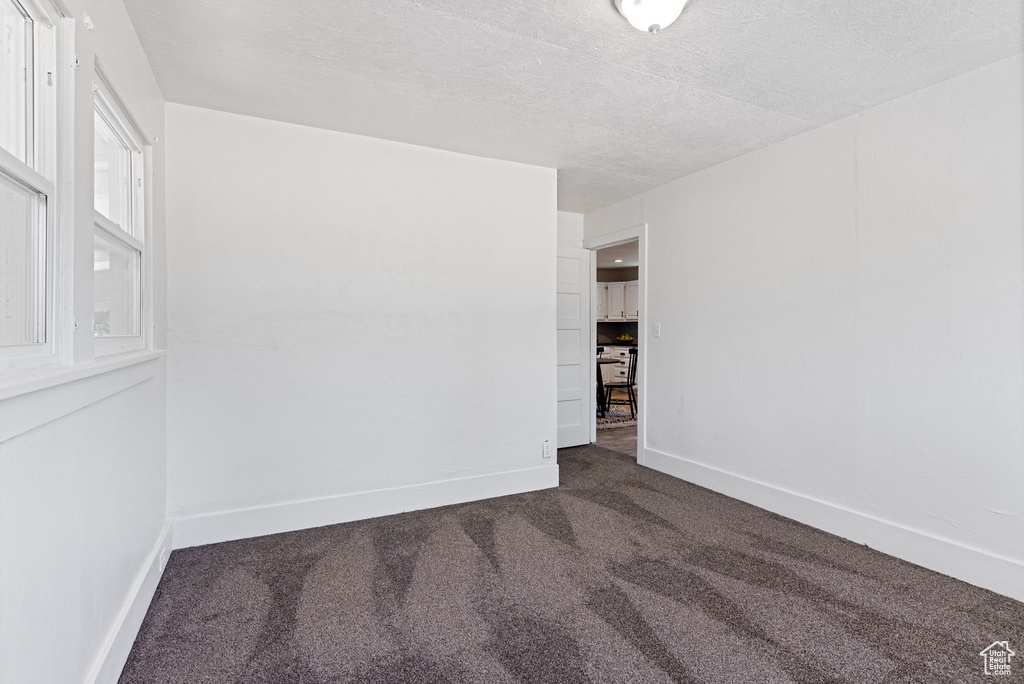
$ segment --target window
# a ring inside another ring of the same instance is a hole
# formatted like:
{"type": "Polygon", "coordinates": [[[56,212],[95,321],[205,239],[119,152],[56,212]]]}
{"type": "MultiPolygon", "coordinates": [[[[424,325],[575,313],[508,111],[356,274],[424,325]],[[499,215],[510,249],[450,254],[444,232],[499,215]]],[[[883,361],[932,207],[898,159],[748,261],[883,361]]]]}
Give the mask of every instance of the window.
{"type": "Polygon", "coordinates": [[[95,294],[94,321],[94,334],[99,337],[135,337],[142,335],[140,318],[141,308],[140,296],[141,292],[141,252],[115,239],[110,238],[104,229],[98,229],[95,236],[94,255],[94,282],[95,294]]]}
{"type": "Polygon", "coordinates": [[[59,15],[51,6],[37,0],[0,0],[0,368],[13,368],[44,363],[55,359],[55,350],[52,293],[54,214],[54,123],[56,118],[55,73],[57,41],[55,23],[59,15]]]}
{"type": "Polygon", "coordinates": [[[94,310],[93,329],[97,356],[139,349],[145,346],[143,318],[143,278],[145,262],[145,228],[143,172],[144,154],[141,139],[124,110],[116,101],[107,87],[100,84],[96,89],[94,120],[94,310]]]}
{"type": "Polygon", "coordinates": [[[22,162],[29,163],[28,148],[30,140],[31,90],[27,77],[32,61],[31,49],[32,43],[33,21],[22,6],[13,0],[0,0],[0,70],[0,122],[0,146],[22,162]]]}
{"type": "Polygon", "coordinates": [[[8,177],[0,177],[0,308],[0,346],[37,345],[45,342],[45,244],[44,240],[46,204],[36,190],[8,177]]]}
{"type": "Polygon", "coordinates": [[[94,160],[94,206],[95,210],[130,234],[134,232],[134,224],[132,210],[132,159],[136,151],[126,135],[119,134],[108,116],[98,106],[94,116],[95,130],[94,141],[95,145],[94,160]]]}

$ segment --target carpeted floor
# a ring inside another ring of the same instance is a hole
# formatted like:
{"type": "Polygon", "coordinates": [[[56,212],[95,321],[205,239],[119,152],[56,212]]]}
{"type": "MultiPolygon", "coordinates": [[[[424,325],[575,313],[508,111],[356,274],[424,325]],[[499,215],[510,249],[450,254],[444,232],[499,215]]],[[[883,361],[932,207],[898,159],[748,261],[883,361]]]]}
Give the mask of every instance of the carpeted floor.
{"type": "MultiPolygon", "coordinates": [[[[191,684],[278,684],[506,682],[985,682],[979,651],[999,639],[1024,654],[1024,605],[644,468],[615,452],[593,446],[559,452],[563,485],[552,490],[174,552],[120,682],[191,684]]],[[[1014,662],[1013,682],[1021,678],[1024,662],[1014,662]]]]}

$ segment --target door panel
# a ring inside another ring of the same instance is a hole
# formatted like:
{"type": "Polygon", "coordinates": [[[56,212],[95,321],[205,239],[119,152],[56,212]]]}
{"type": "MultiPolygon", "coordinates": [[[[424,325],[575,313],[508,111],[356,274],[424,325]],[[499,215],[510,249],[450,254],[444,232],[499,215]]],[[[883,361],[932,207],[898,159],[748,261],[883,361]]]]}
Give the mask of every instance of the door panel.
{"type": "Polygon", "coordinates": [[[594,363],[594,350],[590,348],[590,252],[586,250],[560,247],[558,251],[557,286],[557,403],[558,448],[587,444],[590,440],[590,414],[591,396],[594,392],[594,382],[590,370],[594,363]]]}

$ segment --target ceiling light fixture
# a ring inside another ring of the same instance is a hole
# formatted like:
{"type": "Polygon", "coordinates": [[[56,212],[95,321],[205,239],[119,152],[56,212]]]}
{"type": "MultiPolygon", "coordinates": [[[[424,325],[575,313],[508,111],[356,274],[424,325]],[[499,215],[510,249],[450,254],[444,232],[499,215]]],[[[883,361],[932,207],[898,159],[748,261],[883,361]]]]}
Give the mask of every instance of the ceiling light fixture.
{"type": "Polygon", "coordinates": [[[614,263],[621,263],[624,261],[621,259],[616,259],[615,258],[614,263]]]}
{"type": "Polygon", "coordinates": [[[680,15],[689,0],[615,0],[616,7],[632,26],[639,30],[655,33],[673,23],[680,15]]]}

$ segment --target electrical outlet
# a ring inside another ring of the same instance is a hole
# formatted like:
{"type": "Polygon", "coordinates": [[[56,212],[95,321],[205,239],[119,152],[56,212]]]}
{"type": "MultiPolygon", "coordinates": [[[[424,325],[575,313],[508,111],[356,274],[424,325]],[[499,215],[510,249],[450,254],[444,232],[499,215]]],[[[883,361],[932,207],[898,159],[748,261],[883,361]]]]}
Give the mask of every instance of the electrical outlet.
{"type": "Polygon", "coordinates": [[[542,454],[544,459],[550,459],[552,456],[552,450],[550,440],[544,440],[542,447],[542,454]]]}
{"type": "Polygon", "coordinates": [[[662,336],[661,335],[661,325],[660,323],[657,323],[653,324],[653,336],[657,338],[662,336]]]}

